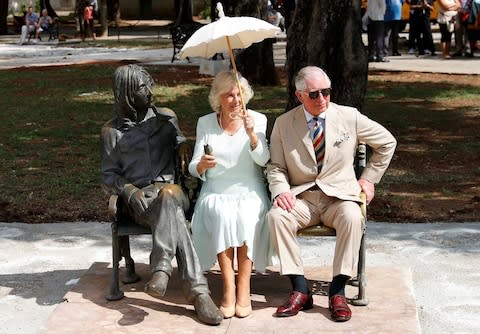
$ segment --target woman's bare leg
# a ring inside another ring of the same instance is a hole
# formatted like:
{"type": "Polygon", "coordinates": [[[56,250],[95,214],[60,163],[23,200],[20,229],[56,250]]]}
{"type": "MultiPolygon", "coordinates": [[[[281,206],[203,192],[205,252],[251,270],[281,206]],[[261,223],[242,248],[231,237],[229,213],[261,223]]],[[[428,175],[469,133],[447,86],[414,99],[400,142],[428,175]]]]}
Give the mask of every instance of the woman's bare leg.
{"type": "Polygon", "coordinates": [[[247,246],[245,245],[237,249],[238,273],[238,282],[236,294],[236,312],[237,316],[242,317],[248,316],[251,312],[250,287],[250,283],[252,268],[252,261],[248,258],[247,253],[247,246]]]}
{"type": "Polygon", "coordinates": [[[223,283],[223,295],[220,309],[226,318],[234,316],[235,294],[236,289],[235,284],[235,272],[233,263],[234,261],[234,248],[229,248],[223,252],[218,254],[217,255],[218,262],[221,270],[221,274],[223,283]]]}

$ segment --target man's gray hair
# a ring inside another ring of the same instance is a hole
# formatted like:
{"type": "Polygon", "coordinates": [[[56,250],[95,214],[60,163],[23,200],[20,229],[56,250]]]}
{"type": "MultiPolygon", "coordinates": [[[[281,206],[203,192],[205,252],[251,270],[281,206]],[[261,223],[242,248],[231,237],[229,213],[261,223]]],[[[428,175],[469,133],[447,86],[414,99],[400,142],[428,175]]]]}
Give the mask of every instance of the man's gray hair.
{"type": "Polygon", "coordinates": [[[316,66],[307,66],[300,69],[295,78],[295,86],[296,90],[301,91],[305,91],[307,87],[306,86],[306,78],[314,76],[323,76],[327,82],[329,87],[325,87],[323,88],[327,88],[331,87],[331,81],[327,74],[320,68],[316,66]]]}

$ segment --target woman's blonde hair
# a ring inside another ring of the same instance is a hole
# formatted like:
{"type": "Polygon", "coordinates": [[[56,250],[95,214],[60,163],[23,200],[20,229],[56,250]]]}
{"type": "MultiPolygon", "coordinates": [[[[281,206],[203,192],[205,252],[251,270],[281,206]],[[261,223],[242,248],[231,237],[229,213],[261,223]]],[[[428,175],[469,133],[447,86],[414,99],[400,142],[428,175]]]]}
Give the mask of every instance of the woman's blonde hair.
{"type": "MultiPolygon", "coordinates": [[[[237,81],[235,77],[235,72],[231,71],[223,71],[218,73],[215,77],[208,97],[209,101],[211,107],[215,112],[220,113],[220,109],[221,105],[220,100],[221,95],[226,93],[230,91],[233,87],[237,85],[237,81]]],[[[248,82],[240,73],[236,72],[239,80],[241,92],[242,92],[245,104],[247,104],[253,96],[254,94],[252,89],[248,82]]]]}

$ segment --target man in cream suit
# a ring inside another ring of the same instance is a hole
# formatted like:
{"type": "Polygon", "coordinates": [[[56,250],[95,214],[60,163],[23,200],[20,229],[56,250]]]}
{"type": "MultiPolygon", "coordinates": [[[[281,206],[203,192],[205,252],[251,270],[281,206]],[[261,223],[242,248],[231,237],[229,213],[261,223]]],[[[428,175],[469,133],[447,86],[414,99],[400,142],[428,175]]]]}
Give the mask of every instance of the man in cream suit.
{"type": "Polygon", "coordinates": [[[336,244],[333,262],[333,279],[329,289],[329,307],[332,319],[336,321],[348,321],[351,316],[351,311],[346,303],[345,294],[345,284],[355,272],[361,239],[365,226],[365,222],[359,206],[361,191],[365,192],[368,204],[374,197],[374,184],[378,183],[387,168],[394,153],[396,141],[392,134],[381,125],[358,112],[355,108],[338,105],[330,101],[331,85],[330,79],[322,69],[312,66],[307,66],[300,70],[295,79],[296,96],[302,104],[277,118],[270,139],[271,160],[267,167],[269,187],[272,195],[273,205],[267,216],[270,231],[280,259],[280,274],[289,276],[292,286],[292,292],[288,300],[276,310],[276,316],[283,317],[296,315],[300,310],[305,310],[313,307],[313,300],[304,275],[300,249],[296,235],[297,231],[321,223],[336,229],[336,244]],[[356,179],[353,162],[358,141],[365,142],[372,150],[368,163],[359,180],[356,179]],[[314,150],[312,139],[314,131],[324,134],[314,150]]]}

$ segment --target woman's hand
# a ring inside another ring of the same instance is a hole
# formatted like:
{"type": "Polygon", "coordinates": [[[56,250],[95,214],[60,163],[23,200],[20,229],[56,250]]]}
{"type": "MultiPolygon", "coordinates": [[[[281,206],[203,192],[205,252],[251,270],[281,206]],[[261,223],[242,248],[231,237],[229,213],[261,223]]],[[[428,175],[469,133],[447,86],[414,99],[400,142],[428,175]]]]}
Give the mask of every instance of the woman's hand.
{"type": "Polygon", "coordinates": [[[216,164],[215,156],[211,154],[204,154],[197,165],[197,170],[199,174],[199,175],[203,175],[206,171],[207,170],[216,166],[217,162],[216,164]]]}
{"type": "Polygon", "coordinates": [[[250,146],[252,151],[256,148],[258,141],[258,139],[256,134],[254,130],[255,124],[254,118],[248,113],[247,112],[244,118],[243,117],[244,127],[246,132],[249,137],[250,141],[250,146]]]}
{"type": "Polygon", "coordinates": [[[245,129],[247,133],[255,131],[254,130],[254,128],[255,124],[254,119],[251,115],[247,113],[244,117],[243,120],[245,129]]]}

